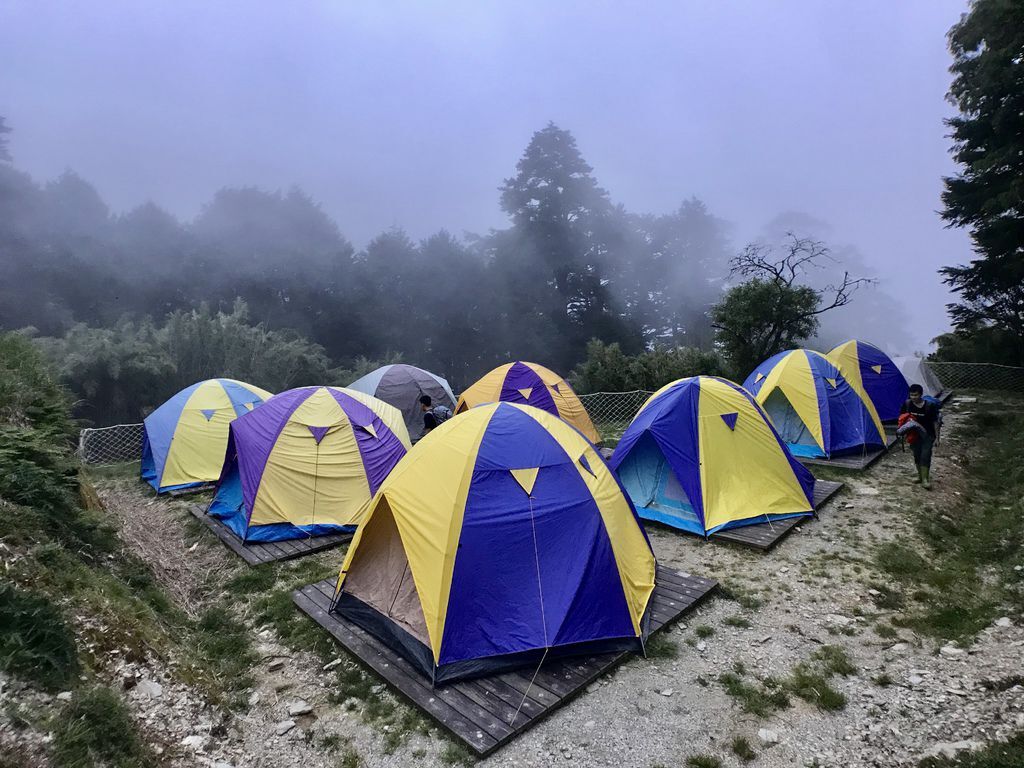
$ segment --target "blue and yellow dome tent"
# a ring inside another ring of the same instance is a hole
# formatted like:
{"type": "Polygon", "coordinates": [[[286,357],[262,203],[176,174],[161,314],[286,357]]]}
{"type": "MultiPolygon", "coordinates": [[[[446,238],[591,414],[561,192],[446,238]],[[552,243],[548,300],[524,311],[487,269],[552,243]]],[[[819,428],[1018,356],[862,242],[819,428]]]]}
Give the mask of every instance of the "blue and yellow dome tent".
{"type": "Polygon", "coordinates": [[[795,457],[826,458],[885,446],[884,428],[873,405],[850,385],[840,372],[825,356],[810,350],[798,349],[779,353],[757,367],[744,382],[744,387],[768,414],[774,427],[795,457]]]}
{"type": "Polygon", "coordinates": [[[794,459],[760,407],[744,389],[721,378],[701,376],[673,381],[651,396],[625,431],[610,461],[641,517],[704,536],[726,529],[791,517],[813,515],[814,476],[794,459]]]}
{"type": "Polygon", "coordinates": [[[882,422],[898,420],[901,408],[908,397],[909,384],[896,363],[880,349],[864,341],[850,340],[835,347],[825,355],[840,371],[853,388],[863,397],[871,400],[882,422]]]}
{"type": "Polygon", "coordinates": [[[506,403],[484,404],[442,424],[416,445],[382,484],[355,536],[342,567],[332,608],[399,650],[435,684],[538,663],[546,657],[627,649],[641,650],[646,632],[646,608],[654,588],[655,558],[635,512],[614,475],[587,439],[558,418],[533,407],[506,403]]]}
{"type": "Polygon", "coordinates": [[[224,469],[208,514],[220,520],[245,542],[277,541],[353,531],[374,494],[411,445],[400,410],[362,392],[342,388],[309,386],[277,394],[258,409],[232,422],[224,469]]]}
{"type": "Polygon", "coordinates": [[[160,493],[203,485],[218,480],[222,470],[231,422],[271,397],[271,393],[246,383],[224,378],[200,381],[180,391],[152,412],[144,421],[141,477],[160,493]]]}

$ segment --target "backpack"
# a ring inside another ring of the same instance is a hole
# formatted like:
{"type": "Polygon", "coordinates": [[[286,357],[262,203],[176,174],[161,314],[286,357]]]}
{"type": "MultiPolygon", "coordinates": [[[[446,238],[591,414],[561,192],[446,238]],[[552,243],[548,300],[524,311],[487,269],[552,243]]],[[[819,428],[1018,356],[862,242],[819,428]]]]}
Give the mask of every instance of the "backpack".
{"type": "Polygon", "coordinates": [[[917,421],[913,419],[912,415],[908,413],[902,413],[899,417],[897,424],[897,436],[904,439],[907,444],[912,445],[916,443],[920,438],[920,432],[924,430],[917,421]]]}
{"type": "Polygon", "coordinates": [[[430,413],[434,416],[435,422],[438,426],[451,418],[453,416],[451,409],[446,406],[438,404],[432,407],[430,413]]]}

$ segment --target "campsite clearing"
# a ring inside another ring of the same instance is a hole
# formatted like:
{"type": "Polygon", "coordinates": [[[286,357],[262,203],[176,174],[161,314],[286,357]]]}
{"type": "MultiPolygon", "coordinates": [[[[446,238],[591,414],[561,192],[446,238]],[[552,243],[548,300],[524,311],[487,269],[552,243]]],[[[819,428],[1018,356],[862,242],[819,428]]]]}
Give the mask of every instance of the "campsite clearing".
{"type": "MultiPolygon", "coordinates": [[[[649,659],[634,659],[486,761],[493,766],[571,764],[624,767],[685,764],[692,755],[711,755],[729,767],[743,764],[731,745],[741,743],[758,754],[755,765],[779,768],[797,765],[915,765],[921,756],[956,743],[1004,739],[1024,726],[1024,687],[1019,678],[1024,632],[1020,595],[1020,550],[1006,552],[979,527],[970,547],[957,546],[956,525],[971,535],[980,513],[971,504],[989,505],[994,523],[1019,527],[1019,476],[1004,471],[997,481],[979,474],[987,461],[1020,462],[1014,433],[992,432],[984,413],[995,401],[990,395],[969,403],[948,405],[945,435],[936,455],[934,491],[928,493],[911,484],[910,455],[892,450],[867,472],[841,478],[849,485],[820,520],[800,527],[769,555],[710,543],[659,528],[649,532],[659,563],[721,581],[721,595],[653,642],[649,659]],[[971,624],[945,627],[940,610],[944,588],[971,624]],[[946,574],[965,581],[970,589],[948,591],[946,574]],[[914,573],[917,560],[928,566],[914,573]]],[[[218,606],[247,630],[252,663],[245,674],[217,680],[232,693],[213,705],[205,686],[184,677],[185,663],[160,661],[152,654],[123,658],[112,665],[110,684],[139,680],[126,694],[131,713],[151,743],[161,744],[166,765],[195,765],[200,757],[213,764],[296,766],[443,766],[471,759],[375,677],[351,662],[329,635],[293,608],[291,590],[337,574],[342,549],[250,569],[190,516],[186,500],[152,498],[136,480],[107,476],[98,480],[100,495],[126,541],[147,560],[173,601],[194,616],[218,606]]]]}

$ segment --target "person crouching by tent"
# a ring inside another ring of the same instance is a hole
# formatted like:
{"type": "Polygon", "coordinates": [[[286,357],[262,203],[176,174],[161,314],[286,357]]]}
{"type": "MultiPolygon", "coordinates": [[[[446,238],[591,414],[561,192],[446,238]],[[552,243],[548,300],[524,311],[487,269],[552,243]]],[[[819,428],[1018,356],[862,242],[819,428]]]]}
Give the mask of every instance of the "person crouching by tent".
{"type": "Polygon", "coordinates": [[[919,384],[912,384],[909,388],[909,398],[902,406],[898,424],[898,434],[905,437],[911,447],[918,472],[918,477],[915,483],[920,483],[926,489],[930,489],[930,467],[933,448],[938,439],[941,420],[939,406],[935,402],[924,397],[923,387],[919,384]]]}
{"type": "Polygon", "coordinates": [[[441,404],[433,405],[431,396],[425,394],[418,398],[424,415],[424,434],[428,433],[452,416],[452,412],[450,408],[441,404]]]}

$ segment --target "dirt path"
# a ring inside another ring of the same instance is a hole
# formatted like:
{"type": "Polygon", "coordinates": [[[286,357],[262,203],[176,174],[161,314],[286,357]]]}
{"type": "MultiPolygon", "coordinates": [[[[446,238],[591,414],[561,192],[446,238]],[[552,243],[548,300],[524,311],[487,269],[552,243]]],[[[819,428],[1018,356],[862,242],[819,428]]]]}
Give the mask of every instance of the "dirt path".
{"type": "MultiPolygon", "coordinates": [[[[1024,725],[1024,688],[1020,681],[1024,656],[1024,628],[1018,620],[996,622],[967,649],[941,647],[904,629],[893,630],[875,585],[887,580],[869,563],[876,543],[895,540],[916,544],[908,510],[943,494],[962,494],[961,446],[956,432],[968,404],[949,408],[945,441],[936,454],[934,497],[910,483],[910,457],[896,449],[868,472],[844,474],[848,489],[813,522],[807,523],[768,556],[657,529],[650,534],[658,559],[674,567],[719,579],[734,599],[714,599],[669,632],[678,650],[661,658],[630,661],[583,696],[486,761],[488,766],[533,766],[576,763],[591,766],[678,766],[695,754],[715,755],[727,766],[745,765],[730,749],[735,737],[745,738],[757,754],[756,766],[893,766],[913,764],[928,752],[999,738],[1024,725]],[[728,694],[719,677],[732,671],[745,685],[764,689],[764,678],[782,680],[824,647],[843,648],[856,673],[832,676],[828,683],[846,698],[845,708],[830,712],[790,695],[790,705],[761,717],[744,711],[739,697],[728,694]]],[[[156,697],[149,686],[128,693],[135,709],[166,744],[171,764],[225,766],[437,766],[459,761],[448,741],[395,717],[369,725],[364,713],[367,701],[338,695],[333,677],[322,671],[324,661],[309,653],[288,651],[269,627],[254,627],[259,655],[248,713],[233,715],[210,707],[165,671],[140,670],[163,685],[156,697]]],[[[105,482],[99,489],[106,505],[123,523],[126,539],[143,552],[175,599],[194,615],[228,579],[246,569],[212,537],[187,525],[180,501],[151,500],[139,486],[105,482]]],[[[391,695],[375,683],[368,696],[372,706],[393,708],[391,695]]],[[[337,552],[316,556],[327,567],[341,562],[337,552]]]]}

